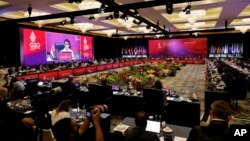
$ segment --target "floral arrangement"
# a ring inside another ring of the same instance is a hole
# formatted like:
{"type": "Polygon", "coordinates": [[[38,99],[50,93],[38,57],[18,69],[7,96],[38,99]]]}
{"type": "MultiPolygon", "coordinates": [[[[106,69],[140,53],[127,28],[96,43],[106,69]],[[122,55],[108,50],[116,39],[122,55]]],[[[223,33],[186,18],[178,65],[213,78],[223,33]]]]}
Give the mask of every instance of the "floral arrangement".
{"type": "Polygon", "coordinates": [[[174,76],[177,70],[179,70],[182,65],[179,64],[162,62],[163,63],[142,64],[144,65],[136,66],[129,66],[128,68],[117,71],[110,71],[98,73],[95,75],[89,78],[85,76],[85,77],[79,79],[82,79],[82,82],[86,83],[88,81],[100,83],[105,80],[106,81],[110,84],[117,83],[121,85],[126,86],[131,82],[132,86],[138,90],[142,89],[142,87],[146,86],[150,86],[154,85],[155,80],[158,79],[162,79],[167,77],[168,76],[174,76]]]}

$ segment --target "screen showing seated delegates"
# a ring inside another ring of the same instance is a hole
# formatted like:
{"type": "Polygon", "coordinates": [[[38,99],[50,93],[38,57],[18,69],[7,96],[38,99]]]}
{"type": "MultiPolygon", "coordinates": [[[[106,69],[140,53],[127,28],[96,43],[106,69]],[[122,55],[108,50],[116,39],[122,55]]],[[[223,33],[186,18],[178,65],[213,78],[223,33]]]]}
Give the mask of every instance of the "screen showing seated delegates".
{"type": "Polygon", "coordinates": [[[180,58],[184,57],[185,58],[190,57],[194,58],[199,57],[207,57],[207,38],[187,38],[183,39],[163,39],[149,40],[149,56],[152,57],[156,58],[161,57],[167,57],[180,58]]]}
{"type": "Polygon", "coordinates": [[[146,58],[148,55],[147,40],[139,39],[137,40],[125,40],[127,41],[123,43],[122,46],[121,50],[121,54],[123,58],[146,58]]]}
{"type": "Polygon", "coordinates": [[[217,57],[221,58],[232,57],[239,57],[239,58],[243,57],[243,43],[213,43],[215,44],[211,44],[209,48],[209,56],[210,58],[217,57]]]}
{"type": "Polygon", "coordinates": [[[93,41],[92,37],[70,34],[51,32],[40,30],[21,28],[21,43],[20,43],[22,48],[21,51],[21,62],[22,64],[27,66],[32,65],[44,64],[54,62],[59,62],[75,60],[81,60],[86,61],[93,60],[93,41]]]}

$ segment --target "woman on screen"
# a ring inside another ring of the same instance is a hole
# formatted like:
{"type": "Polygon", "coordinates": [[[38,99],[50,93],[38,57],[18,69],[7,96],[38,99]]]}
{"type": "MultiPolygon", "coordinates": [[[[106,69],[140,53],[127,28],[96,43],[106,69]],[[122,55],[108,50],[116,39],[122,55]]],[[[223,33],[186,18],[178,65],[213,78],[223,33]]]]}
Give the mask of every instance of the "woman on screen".
{"type": "Polygon", "coordinates": [[[67,53],[71,52],[71,56],[67,56],[70,57],[66,59],[72,58],[70,59],[74,59],[74,54],[72,49],[71,48],[71,44],[69,40],[67,39],[65,39],[64,42],[64,47],[60,52],[60,54],[67,53]]]}

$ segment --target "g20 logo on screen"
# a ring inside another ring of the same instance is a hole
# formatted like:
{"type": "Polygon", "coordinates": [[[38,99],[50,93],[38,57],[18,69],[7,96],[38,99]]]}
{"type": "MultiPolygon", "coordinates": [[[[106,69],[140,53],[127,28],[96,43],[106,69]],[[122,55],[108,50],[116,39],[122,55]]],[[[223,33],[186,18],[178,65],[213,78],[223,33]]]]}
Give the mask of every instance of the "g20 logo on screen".
{"type": "Polygon", "coordinates": [[[30,51],[33,51],[41,49],[40,48],[40,43],[38,42],[36,42],[36,37],[33,31],[32,31],[30,35],[30,41],[29,45],[30,47],[30,51]]]}

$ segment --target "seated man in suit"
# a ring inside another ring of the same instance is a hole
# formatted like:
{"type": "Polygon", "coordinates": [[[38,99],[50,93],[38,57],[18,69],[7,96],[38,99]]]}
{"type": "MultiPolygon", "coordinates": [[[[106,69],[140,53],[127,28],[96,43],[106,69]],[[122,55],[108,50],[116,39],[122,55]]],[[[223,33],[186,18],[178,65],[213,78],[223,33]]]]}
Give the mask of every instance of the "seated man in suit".
{"type": "Polygon", "coordinates": [[[125,133],[125,141],[159,141],[159,138],[156,133],[151,132],[147,131],[146,130],[148,115],[148,114],[142,111],[141,111],[136,114],[135,121],[136,127],[128,129],[125,133]]]}
{"type": "Polygon", "coordinates": [[[221,100],[219,100],[212,103],[210,113],[211,120],[208,126],[197,126],[195,127],[191,130],[188,138],[187,141],[225,141],[230,140],[230,132],[228,124],[231,114],[231,109],[230,105],[226,102],[221,100]]]}

